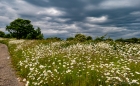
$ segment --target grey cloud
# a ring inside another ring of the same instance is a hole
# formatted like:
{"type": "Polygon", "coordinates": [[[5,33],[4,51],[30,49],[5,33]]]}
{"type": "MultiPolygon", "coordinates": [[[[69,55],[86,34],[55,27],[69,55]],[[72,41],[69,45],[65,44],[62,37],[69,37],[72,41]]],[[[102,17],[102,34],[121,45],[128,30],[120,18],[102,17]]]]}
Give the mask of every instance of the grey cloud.
{"type": "Polygon", "coordinates": [[[99,7],[103,9],[112,9],[123,8],[127,8],[136,7],[140,5],[140,1],[138,0],[133,1],[135,0],[105,0],[99,4],[99,7]]]}
{"type": "Polygon", "coordinates": [[[82,33],[88,35],[90,35],[95,38],[95,37],[105,35],[103,34],[108,34],[110,37],[115,38],[119,38],[123,37],[127,38],[128,37],[132,37],[137,36],[135,37],[140,37],[140,15],[139,17],[140,9],[140,1],[138,0],[132,1],[134,0],[125,0],[121,1],[117,0],[69,0],[71,1],[65,0],[18,0],[14,0],[10,3],[9,0],[1,0],[0,3],[0,26],[1,24],[0,30],[4,30],[6,24],[7,25],[8,24],[13,20],[18,17],[31,20],[34,27],[40,27],[45,36],[48,37],[55,36],[65,38],[72,36],[77,33],[82,33]]]}
{"type": "Polygon", "coordinates": [[[51,5],[49,5],[49,0],[23,0],[25,1],[36,6],[46,7],[51,5]]]}

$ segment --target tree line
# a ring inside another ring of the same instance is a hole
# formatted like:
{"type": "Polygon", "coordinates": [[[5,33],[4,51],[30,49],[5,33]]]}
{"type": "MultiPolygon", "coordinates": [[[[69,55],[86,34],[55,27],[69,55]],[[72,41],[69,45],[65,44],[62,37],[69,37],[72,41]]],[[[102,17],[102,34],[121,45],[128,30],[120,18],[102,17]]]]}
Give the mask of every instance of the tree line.
{"type": "MultiPolygon", "coordinates": [[[[44,39],[44,37],[42,33],[41,34],[41,30],[38,26],[36,30],[31,23],[31,21],[30,20],[20,19],[22,18],[18,18],[16,19],[9,24],[11,25],[7,25],[6,28],[6,30],[10,33],[6,34],[2,31],[0,31],[0,37],[9,38],[25,39],[44,39]]],[[[81,42],[90,41],[94,41],[98,42],[103,41],[113,41],[120,42],[135,43],[140,43],[140,38],[133,38],[125,39],[121,38],[114,40],[110,38],[111,37],[106,38],[106,35],[99,37],[97,37],[93,40],[91,36],[87,36],[83,34],[78,33],[73,37],[69,37],[65,40],[68,41],[77,41],[81,42]]],[[[63,39],[56,37],[49,37],[51,38],[46,38],[46,40],[51,40],[52,42],[52,40],[56,41],[60,41],[63,39]]]]}
{"type": "Polygon", "coordinates": [[[106,35],[99,37],[97,37],[94,39],[93,40],[91,36],[86,36],[82,34],[76,34],[75,37],[70,37],[65,40],[70,41],[77,41],[81,42],[92,41],[96,42],[107,41],[112,41],[126,43],[140,43],[140,38],[131,38],[125,39],[121,38],[114,40],[109,37],[106,37],[106,35]]]}

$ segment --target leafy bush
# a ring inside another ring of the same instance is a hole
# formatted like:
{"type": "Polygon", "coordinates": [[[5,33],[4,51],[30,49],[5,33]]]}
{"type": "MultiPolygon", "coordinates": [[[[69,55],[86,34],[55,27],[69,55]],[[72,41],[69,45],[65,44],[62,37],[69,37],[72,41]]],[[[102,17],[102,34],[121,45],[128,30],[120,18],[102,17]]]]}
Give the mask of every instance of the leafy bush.
{"type": "Polygon", "coordinates": [[[0,31],[0,37],[5,37],[5,33],[2,31],[0,31]]]}

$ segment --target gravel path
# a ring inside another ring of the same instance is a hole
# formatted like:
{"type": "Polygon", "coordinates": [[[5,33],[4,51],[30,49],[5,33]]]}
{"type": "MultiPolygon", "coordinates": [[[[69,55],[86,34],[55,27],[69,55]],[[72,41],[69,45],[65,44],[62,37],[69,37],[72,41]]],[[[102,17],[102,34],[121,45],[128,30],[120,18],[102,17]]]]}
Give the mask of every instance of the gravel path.
{"type": "Polygon", "coordinates": [[[25,86],[20,82],[18,81],[16,75],[15,76],[15,71],[13,69],[11,64],[11,60],[9,54],[8,49],[6,45],[0,43],[0,86],[25,86]]]}

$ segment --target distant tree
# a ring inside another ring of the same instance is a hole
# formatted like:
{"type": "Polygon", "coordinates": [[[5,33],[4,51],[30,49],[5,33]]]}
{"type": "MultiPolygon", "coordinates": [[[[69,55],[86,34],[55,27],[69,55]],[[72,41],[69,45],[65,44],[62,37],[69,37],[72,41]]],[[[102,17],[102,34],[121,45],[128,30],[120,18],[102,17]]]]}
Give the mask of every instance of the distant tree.
{"type": "Polygon", "coordinates": [[[119,38],[119,39],[114,40],[117,42],[125,42],[123,38],[119,38]]]}
{"type": "Polygon", "coordinates": [[[72,40],[82,42],[88,41],[93,39],[92,38],[91,36],[87,36],[83,34],[82,34],[79,33],[74,36],[76,37],[70,37],[65,40],[67,41],[71,41],[72,40]]]}
{"type": "Polygon", "coordinates": [[[38,28],[27,35],[26,39],[43,39],[44,37],[42,33],[41,34],[41,30],[38,26],[38,28]]]}
{"type": "Polygon", "coordinates": [[[78,41],[82,42],[86,41],[86,36],[82,34],[76,34],[75,36],[75,40],[78,41]]]}
{"type": "Polygon", "coordinates": [[[0,31],[0,37],[5,37],[5,33],[2,31],[0,31]]]}
{"type": "Polygon", "coordinates": [[[109,36],[108,38],[104,40],[109,41],[113,41],[113,38],[112,40],[109,36]]]}
{"type": "Polygon", "coordinates": [[[94,41],[100,42],[101,41],[106,41],[106,36],[107,34],[104,35],[100,37],[97,37],[94,41]]]}
{"type": "Polygon", "coordinates": [[[66,41],[70,41],[75,39],[72,37],[70,37],[66,39],[66,41]]]}
{"type": "Polygon", "coordinates": [[[92,40],[92,37],[91,36],[87,36],[86,39],[87,40],[92,40]]]}
{"type": "Polygon", "coordinates": [[[51,38],[46,38],[46,40],[53,41],[61,41],[61,38],[55,37],[49,37],[51,38]]]}
{"type": "Polygon", "coordinates": [[[11,34],[5,34],[5,38],[12,38],[11,34]]]}
{"type": "Polygon", "coordinates": [[[131,41],[132,39],[134,43],[136,43],[140,40],[137,38],[131,38],[131,41]]]}
{"type": "Polygon", "coordinates": [[[138,38],[138,43],[140,43],[140,38],[138,38]]]}
{"type": "Polygon", "coordinates": [[[41,29],[39,27],[35,30],[36,32],[36,39],[43,39],[44,38],[42,32],[41,34],[41,29]]]}
{"type": "Polygon", "coordinates": [[[138,38],[129,38],[131,39],[127,39],[126,38],[127,42],[133,43],[137,43],[138,42],[138,38]]]}
{"type": "Polygon", "coordinates": [[[136,38],[131,38],[125,39],[122,38],[114,40],[117,42],[121,42],[134,43],[140,43],[140,39],[136,38]]]}
{"type": "Polygon", "coordinates": [[[11,35],[11,36],[16,38],[19,39],[23,38],[24,40],[24,38],[31,39],[41,39],[42,38],[42,34],[41,33],[40,28],[37,28],[37,30],[34,30],[33,25],[32,25],[30,20],[26,20],[19,18],[17,19],[15,19],[15,20],[11,22],[9,26],[7,24],[6,29],[11,35]]]}
{"type": "Polygon", "coordinates": [[[98,37],[93,41],[105,41],[104,37],[103,36],[102,37],[98,37]]]}

